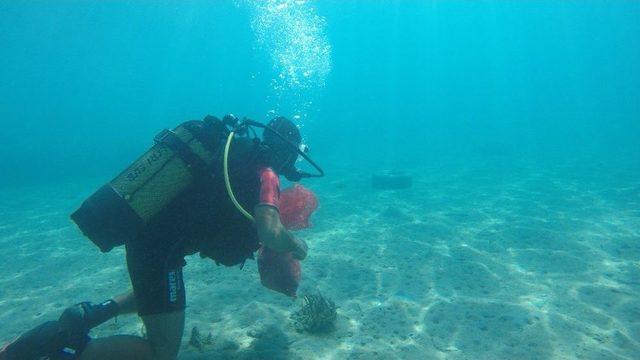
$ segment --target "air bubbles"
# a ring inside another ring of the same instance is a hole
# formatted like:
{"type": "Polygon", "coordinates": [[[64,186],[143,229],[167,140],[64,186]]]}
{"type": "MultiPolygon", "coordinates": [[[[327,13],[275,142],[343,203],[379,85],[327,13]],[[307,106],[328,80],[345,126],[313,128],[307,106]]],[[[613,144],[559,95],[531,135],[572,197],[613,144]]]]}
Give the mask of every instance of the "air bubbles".
{"type": "Polygon", "coordinates": [[[326,22],[323,17],[317,15],[315,8],[305,1],[301,0],[247,0],[239,2],[249,7],[251,14],[251,25],[256,37],[257,44],[268,53],[271,59],[274,73],[271,82],[271,87],[278,102],[277,107],[284,103],[289,104],[295,112],[305,115],[311,107],[313,101],[324,87],[328,76],[331,70],[331,48],[325,33],[326,22]]]}

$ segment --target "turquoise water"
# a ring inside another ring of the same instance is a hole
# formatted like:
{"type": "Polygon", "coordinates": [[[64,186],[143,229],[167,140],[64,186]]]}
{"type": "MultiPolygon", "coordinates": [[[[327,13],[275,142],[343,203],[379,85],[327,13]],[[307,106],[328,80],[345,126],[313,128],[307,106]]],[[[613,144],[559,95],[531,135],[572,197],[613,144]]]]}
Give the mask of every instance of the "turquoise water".
{"type": "MultiPolygon", "coordinates": [[[[314,227],[299,233],[311,246],[301,293],[321,291],[339,305],[337,331],[321,337],[296,333],[287,318],[300,304],[261,288],[253,262],[242,271],[220,268],[199,258],[187,259],[187,326],[213,333],[216,342],[203,352],[191,348],[186,333],[182,358],[247,358],[424,359],[639,359],[640,355],[640,3],[634,1],[480,1],[235,1],[170,2],[98,1],[0,1],[0,115],[2,120],[0,178],[0,322],[0,341],[11,338],[81,300],[99,301],[129,288],[122,249],[102,255],[67,218],[83,199],[148,148],[157,132],[186,120],[230,113],[263,121],[278,113],[295,119],[327,178],[304,182],[319,195],[321,207],[313,218],[314,227]],[[413,188],[380,192],[369,185],[372,174],[389,169],[413,175],[413,188]],[[252,330],[275,324],[283,345],[268,356],[252,330]]],[[[139,332],[140,324],[133,316],[97,329],[96,335],[139,332]]]]}

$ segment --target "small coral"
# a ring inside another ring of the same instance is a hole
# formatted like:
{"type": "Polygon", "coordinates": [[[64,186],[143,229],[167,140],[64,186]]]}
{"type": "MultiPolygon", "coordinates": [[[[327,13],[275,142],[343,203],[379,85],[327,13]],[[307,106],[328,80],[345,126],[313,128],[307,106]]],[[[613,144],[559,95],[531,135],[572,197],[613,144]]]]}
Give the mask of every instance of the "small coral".
{"type": "Polygon", "coordinates": [[[197,327],[193,327],[192,329],[191,336],[188,344],[194,347],[200,351],[204,351],[205,344],[206,345],[211,345],[213,342],[213,337],[211,333],[209,333],[206,339],[203,339],[197,327]]]}
{"type": "Polygon", "coordinates": [[[295,327],[297,331],[301,332],[305,331],[311,333],[324,333],[332,331],[335,327],[335,323],[337,318],[336,306],[334,302],[318,293],[314,295],[304,295],[302,307],[296,312],[291,315],[295,327]]]}

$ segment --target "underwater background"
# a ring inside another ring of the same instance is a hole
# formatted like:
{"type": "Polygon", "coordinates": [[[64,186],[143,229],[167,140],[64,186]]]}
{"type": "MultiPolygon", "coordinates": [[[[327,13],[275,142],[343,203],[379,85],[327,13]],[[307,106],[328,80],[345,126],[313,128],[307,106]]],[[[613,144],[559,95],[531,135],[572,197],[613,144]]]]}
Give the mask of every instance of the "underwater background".
{"type": "MultiPolygon", "coordinates": [[[[195,257],[187,259],[187,323],[181,358],[470,359],[640,359],[640,1],[351,1],[253,0],[224,1],[0,1],[0,247],[0,344],[57,315],[67,306],[83,300],[99,301],[129,289],[122,248],[103,255],[67,217],[83,200],[148,149],[156,133],[187,120],[231,113],[264,122],[279,113],[298,122],[312,157],[325,168],[327,177],[303,182],[319,196],[320,208],[312,218],[314,226],[299,233],[311,246],[300,294],[321,292],[339,306],[335,332],[321,335],[298,333],[289,320],[300,304],[261,287],[253,261],[241,270],[216,267],[213,262],[195,257]],[[386,170],[405,172],[413,177],[412,188],[386,191],[371,188],[371,176],[386,170]],[[200,350],[187,343],[192,327],[215,340],[200,350]]],[[[96,329],[95,335],[140,332],[140,322],[130,315],[96,329]]]]}

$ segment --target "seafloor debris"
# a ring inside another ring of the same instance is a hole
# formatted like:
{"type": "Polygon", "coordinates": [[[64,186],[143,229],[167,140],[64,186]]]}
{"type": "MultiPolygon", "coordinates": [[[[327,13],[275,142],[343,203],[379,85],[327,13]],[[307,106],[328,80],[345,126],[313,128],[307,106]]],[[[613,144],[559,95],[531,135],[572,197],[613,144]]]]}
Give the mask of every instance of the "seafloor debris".
{"type": "Polygon", "coordinates": [[[200,351],[204,351],[204,349],[205,345],[209,345],[213,343],[213,337],[211,333],[210,332],[204,340],[197,327],[194,326],[192,329],[190,338],[189,343],[190,346],[192,346],[200,351]]]}
{"type": "Polygon", "coordinates": [[[413,180],[411,175],[400,171],[391,171],[387,170],[373,175],[372,178],[372,187],[376,189],[389,190],[399,189],[403,189],[412,187],[413,180]]]}
{"type": "Polygon", "coordinates": [[[331,300],[318,293],[319,294],[308,295],[304,295],[302,307],[296,312],[291,315],[295,327],[297,331],[301,332],[305,331],[311,333],[326,333],[335,329],[335,324],[337,317],[336,307],[335,303],[331,300]]]}

